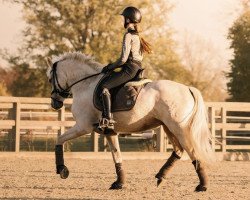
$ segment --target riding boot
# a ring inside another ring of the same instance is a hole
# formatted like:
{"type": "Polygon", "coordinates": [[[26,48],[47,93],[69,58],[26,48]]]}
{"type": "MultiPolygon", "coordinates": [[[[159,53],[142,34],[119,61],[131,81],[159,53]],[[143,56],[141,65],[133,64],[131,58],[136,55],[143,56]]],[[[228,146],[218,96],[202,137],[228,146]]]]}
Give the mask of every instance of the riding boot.
{"type": "Polygon", "coordinates": [[[111,96],[108,90],[107,89],[103,89],[102,96],[103,109],[102,118],[99,123],[99,125],[98,129],[103,129],[101,130],[107,129],[112,130],[114,129],[114,125],[115,121],[114,122],[113,116],[111,112],[111,96]]]}

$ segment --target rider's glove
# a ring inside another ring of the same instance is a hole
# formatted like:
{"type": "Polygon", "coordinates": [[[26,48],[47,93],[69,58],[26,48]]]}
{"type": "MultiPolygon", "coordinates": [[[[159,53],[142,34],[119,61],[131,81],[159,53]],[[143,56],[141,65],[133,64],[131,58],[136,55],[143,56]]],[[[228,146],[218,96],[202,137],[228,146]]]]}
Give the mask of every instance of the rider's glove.
{"type": "Polygon", "coordinates": [[[111,64],[109,64],[103,68],[101,72],[102,73],[106,73],[110,71],[110,68],[111,64]]]}

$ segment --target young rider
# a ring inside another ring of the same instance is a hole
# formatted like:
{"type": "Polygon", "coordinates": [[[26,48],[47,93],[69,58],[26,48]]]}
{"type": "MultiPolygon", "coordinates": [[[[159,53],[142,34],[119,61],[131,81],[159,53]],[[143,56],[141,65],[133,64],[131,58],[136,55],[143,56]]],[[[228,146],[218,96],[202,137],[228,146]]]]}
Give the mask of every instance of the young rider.
{"type": "Polygon", "coordinates": [[[124,18],[124,28],[127,30],[124,35],[123,40],[121,56],[116,62],[109,64],[103,68],[102,72],[104,73],[112,71],[108,79],[102,84],[102,95],[103,110],[102,117],[99,122],[99,129],[103,130],[106,128],[110,129],[114,129],[115,122],[112,115],[111,110],[111,96],[109,90],[129,81],[135,77],[137,73],[141,68],[141,64],[143,57],[143,52],[147,52],[150,53],[151,51],[150,45],[142,38],[139,37],[139,33],[137,28],[137,24],[141,22],[141,17],[142,19],[141,13],[137,8],[133,7],[128,7],[123,10],[122,14],[124,18]],[[117,72],[113,71],[113,70],[117,68],[121,68],[121,71],[117,72]]]}

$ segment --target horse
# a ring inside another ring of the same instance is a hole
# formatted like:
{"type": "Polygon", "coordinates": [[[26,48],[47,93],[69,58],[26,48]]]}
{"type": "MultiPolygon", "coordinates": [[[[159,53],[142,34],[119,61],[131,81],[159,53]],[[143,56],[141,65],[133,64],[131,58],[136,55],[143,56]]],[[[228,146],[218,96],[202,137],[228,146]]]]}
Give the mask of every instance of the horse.
{"type": "MultiPolygon", "coordinates": [[[[157,127],[162,126],[168,138],[173,146],[173,152],[166,162],[155,176],[158,186],[160,185],[174,165],[181,157],[184,151],[186,151],[191,160],[199,179],[199,184],[194,190],[198,192],[206,191],[209,183],[206,171],[207,165],[212,163],[215,159],[214,153],[211,144],[212,137],[208,125],[206,108],[201,94],[198,89],[168,80],[157,80],[145,85],[140,91],[133,109],[126,111],[114,112],[114,118],[116,122],[114,130],[115,134],[104,135],[107,139],[111,152],[115,166],[117,179],[111,184],[110,189],[123,189],[125,182],[125,171],[122,166],[122,157],[119,145],[118,136],[119,132],[136,133],[157,127]]],[[[51,106],[56,109],[60,109],[63,105],[63,102],[71,93],[73,97],[73,103],[71,108],[75,121],[75,125],[63,134],[58,136],[55,149],[56,161],[56,172],[63,178],[67,178],[69,174],[68,168],[64,165],[63,150],[63,144],[67,141],[95,131],[93,126],[101,116],[101,112],[93,106],[93,94],[97,84],[103,76],[101,72],[103,65],[97,62],[90,56],[77,52],[67,53],[47,60],[48,69],[47,76],[52,88],[51,99],[51,106]]]]}

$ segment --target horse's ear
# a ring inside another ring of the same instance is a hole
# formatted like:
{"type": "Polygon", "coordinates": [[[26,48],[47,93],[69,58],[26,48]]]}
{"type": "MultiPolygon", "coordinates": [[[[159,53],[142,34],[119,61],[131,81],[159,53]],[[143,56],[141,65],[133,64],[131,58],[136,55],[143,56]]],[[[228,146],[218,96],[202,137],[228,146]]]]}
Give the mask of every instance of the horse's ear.
{"type": "Polygon", "coordinates": [[[47,56],[46,61],[48,67],[49,69],[52,65],[52,61],[50,57],[48,57],[47,56]]]}

